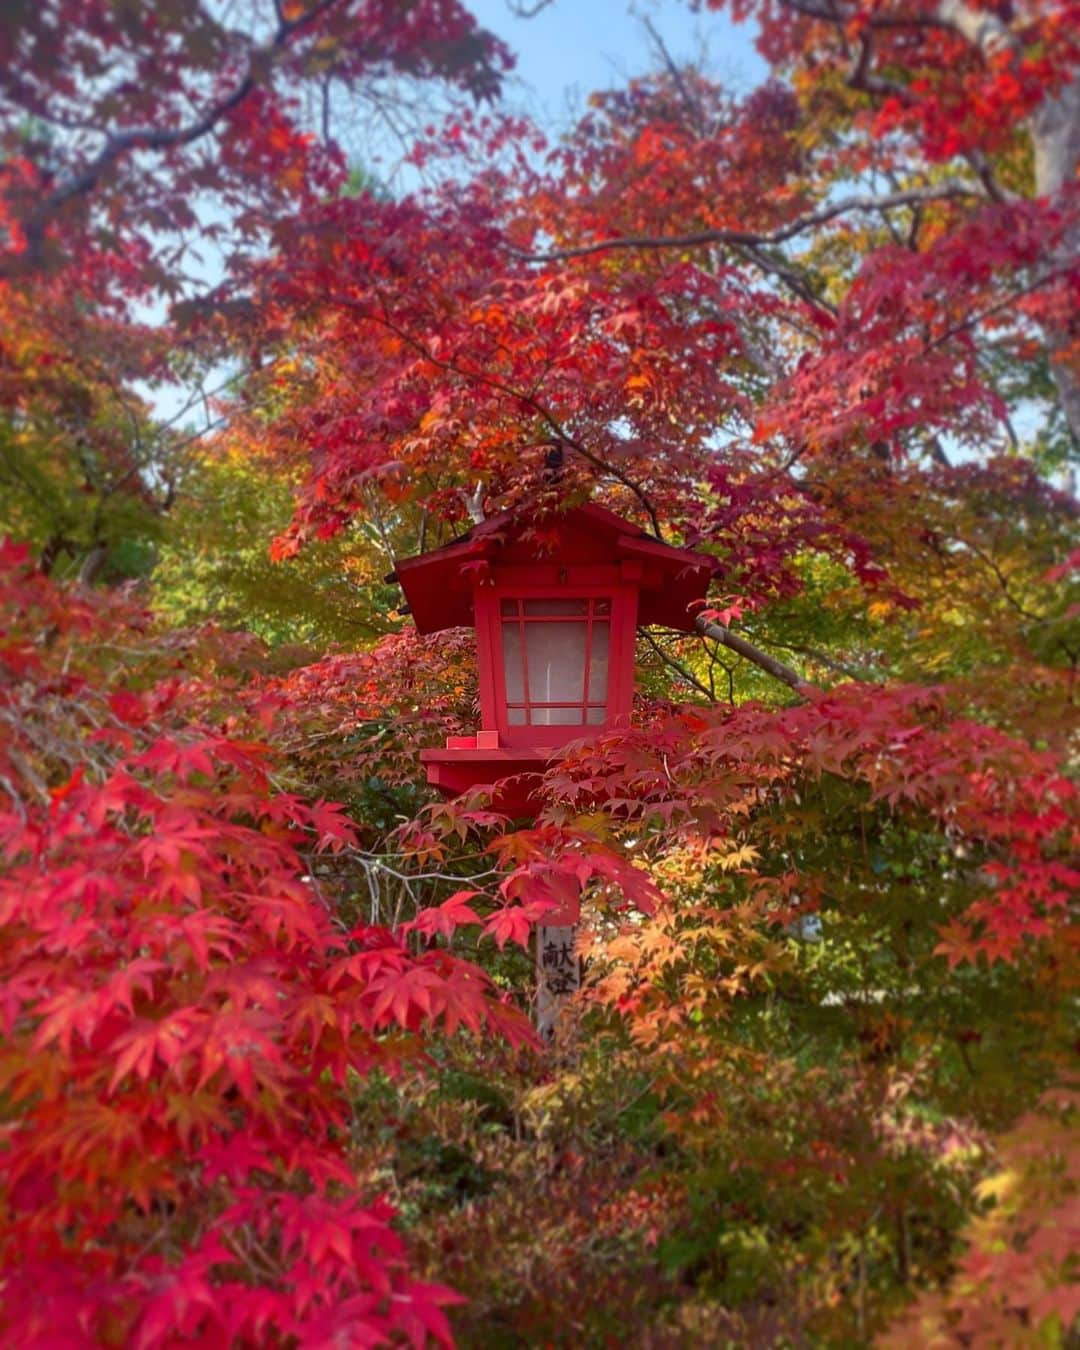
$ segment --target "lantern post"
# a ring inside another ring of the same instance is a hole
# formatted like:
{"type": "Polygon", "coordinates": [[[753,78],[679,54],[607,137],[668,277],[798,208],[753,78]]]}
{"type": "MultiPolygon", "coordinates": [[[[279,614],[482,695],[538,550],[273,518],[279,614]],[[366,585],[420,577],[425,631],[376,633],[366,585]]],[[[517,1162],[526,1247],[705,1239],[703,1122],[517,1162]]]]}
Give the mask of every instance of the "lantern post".
{"type": "MultiPolygon", "coordinates": [[[[420,752],[429,782],[449,797],[483,784],[494,784],[494,806],[517,818],[537,814],[539,776],[567,743],[629,725],[634,685],[634,643],[637,626],[653,624],[694,632],[693,605],[704,597],[712,571],[711,558],[661,543],[604,508],[591,503],[533,520],[505,513],[489,518],[443,547],[397,562],[393,576],[401,585],[418,631],[423,635],[459,625],[475,628],[480,686],[480,725],[473,735],[448,737],[445,746],[420,752]]],[[[580,966],[575,950],[577,904],[568,904],[537,927],[537,1024],[544,1035],[551,1032],[561,1003],[580,986],[580,966]]]]}

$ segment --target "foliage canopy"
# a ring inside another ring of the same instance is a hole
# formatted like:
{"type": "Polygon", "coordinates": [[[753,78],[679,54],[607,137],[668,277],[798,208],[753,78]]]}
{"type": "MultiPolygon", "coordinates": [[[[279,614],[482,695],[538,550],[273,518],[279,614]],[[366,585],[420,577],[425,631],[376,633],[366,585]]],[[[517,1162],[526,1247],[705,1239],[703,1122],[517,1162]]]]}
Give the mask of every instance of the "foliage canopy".
{"type": "Polygon", "coordinates": [[[1074,463],[1080,435],[1080,12],[1073,0],[1003,6],[971,0],[740,0],[712,6],[753,27],[771,76],[742,96],[658,48],[656,70],[601,93],[558,140],[498,104],[509,55],[455,0],[256,0],[226,8],[199,0],[49,1],[8,7],[0,45],[0,776],[0,1340],[19,1347],[220,1345],[1062,1345],[1078,1335],[1075,1112],[1077,616],[1074,463]],[[546,771],[536,820],[506,820],[486,793],[433,801],[417,752],[476,724],[476,675],[469,633],[417,638],[388,575],[396,558],[444,543],[475,515],[510,509],[528,520],[590,498],[715,560],[702,634],[642,633],[634,725],[575,744],[546,771]],[[379,110],[402,88],[440,90],[454,111],[414,128],[415,192],[394,196],[349,162],[333,124],[341,100],[379,110]],[[532,930],[579,890],[587,975],[548,1045],[529,1030],[532,930]],[[171,418],[163,390],[194,390],[171,418]]]}

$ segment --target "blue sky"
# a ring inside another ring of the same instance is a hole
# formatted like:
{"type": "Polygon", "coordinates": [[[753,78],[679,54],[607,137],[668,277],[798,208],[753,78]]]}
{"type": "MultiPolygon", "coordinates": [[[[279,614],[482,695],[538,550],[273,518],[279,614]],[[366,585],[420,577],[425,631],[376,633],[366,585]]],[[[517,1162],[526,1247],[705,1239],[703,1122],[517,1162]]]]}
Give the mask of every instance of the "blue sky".
{"type": "Polygon", "coordinates": [[[556,0],[531,19],[515,17],[507,0],[469,0],[469,7],[483,26],[497,33],[518,56],[517,71],[507,94],[511,103],[525,107],[547,130],[559,130],[592,90],[613,86],[656,65],[656,59],[645,23],[648,17],[677,61],[703,58],[707,71],[737,92],[747,90],[762,80],[766,68],[752,46],[753,30],[749,25],[733,25],[726,14],[693,13],[688,0],[556,0]]]}

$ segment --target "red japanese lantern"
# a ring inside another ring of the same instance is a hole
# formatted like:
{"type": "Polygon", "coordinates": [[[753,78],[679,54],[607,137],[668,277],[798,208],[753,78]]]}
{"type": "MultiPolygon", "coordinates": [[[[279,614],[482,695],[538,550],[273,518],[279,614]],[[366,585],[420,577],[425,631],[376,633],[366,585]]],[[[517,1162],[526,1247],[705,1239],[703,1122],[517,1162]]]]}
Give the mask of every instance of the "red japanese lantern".
{"type": "MultiPolygon", "coordinates": [[[[704,597],[713,566],[707,557],[660,543],[605,509],[591,504],[531,522],[505,514],[490,518],[447,546],[398,563],[395,570],[419,632],[424,634],[468,624],[476,628],[482,725],[474,736],[448,737],[446,748],[422,751],[429,781],[447,795],[512,776],[537,774],[557,748],[587,735],[627,724],[632,703],[634,642],[637,625],[660,624],[687,632],[694,629],[693,603],[704,597]]],[[[516,815],[531,808],[528,780],[519,777],[502,788],[496,804],[516,815]]]]}

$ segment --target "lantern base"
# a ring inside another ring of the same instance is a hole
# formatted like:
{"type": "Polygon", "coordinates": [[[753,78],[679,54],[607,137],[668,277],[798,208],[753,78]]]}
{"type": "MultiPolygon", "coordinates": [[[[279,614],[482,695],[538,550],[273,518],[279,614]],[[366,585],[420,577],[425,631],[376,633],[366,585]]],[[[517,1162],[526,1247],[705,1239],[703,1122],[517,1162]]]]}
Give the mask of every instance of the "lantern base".
{"type": "Polygon", "coordinates": [[[502,747],[477,744],[482,738],[498,738],[482,731],[475,737],[451,737],[445,749],[425,749],[420,752],[420,758],[425,767],[428,782],[445,796],[453,797],[479,786],[498,785],[493,792],[492,809],[514,816],[533,815],[538,808],[537,788],[539,779],[559,750],[551,747],[502,747]]]}

